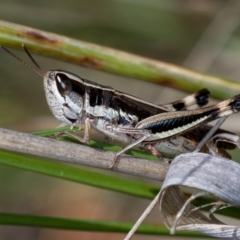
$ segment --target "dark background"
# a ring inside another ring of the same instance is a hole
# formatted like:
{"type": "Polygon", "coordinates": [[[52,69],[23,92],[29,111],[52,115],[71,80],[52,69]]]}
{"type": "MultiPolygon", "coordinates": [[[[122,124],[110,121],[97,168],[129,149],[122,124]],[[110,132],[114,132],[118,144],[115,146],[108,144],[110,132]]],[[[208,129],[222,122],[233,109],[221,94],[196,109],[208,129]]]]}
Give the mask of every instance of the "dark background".
{"type": "MultiPolygon", "coordinates": [[[[76,1],[72,0],[64,1],[19,1],[15,0],[7,1],[0,0],[0,19],[106,46],[186,67],[204,73],[232,79],[239,80],[240,52],[240,30],[239,26],[240,18],[240,1],[210,0],[165,0],[161,1],[155,0],[122,0],[76,1]]],[[[0,212],[27,213],[62,217],[135,221],[150,202],[104,190],[86,186],[4,166],[0,166],[0,212]]],[[[59,125],[50,112],[46,103],[41,78],[33,72],[13,59],[4,52],[0,50],[0,126],[11,129],[28,132],[55,127],[59,125]]],[[[34,55],[37,61],[44,70],[55,69],[62,69],[70,71],[83,77],[115,88],[132,94],[155,103],[162,103],[176,100],[187,94],[177,91],[146,83],[65,63],[34,55]]],[[[33,239],[37,240],[64,239],[122,239],[124,235],[120,234],[89,233],[8,226],[0,226],[0,239],[33,239]]],[[[227,121],[224,127],[237,133],[239,125],[239,116],[235,115],[227,121]]],[[[160,223],[157,207],[149,218],[148,222],[160,223]]],[[[29,62],[27,56],[23,52],[12,50],[19,56],[29,62]]],[[[143,235],[134,239],[146,239],[143,235]]],[[[147,239],[159,239],[155,236],[147,239]]]]}

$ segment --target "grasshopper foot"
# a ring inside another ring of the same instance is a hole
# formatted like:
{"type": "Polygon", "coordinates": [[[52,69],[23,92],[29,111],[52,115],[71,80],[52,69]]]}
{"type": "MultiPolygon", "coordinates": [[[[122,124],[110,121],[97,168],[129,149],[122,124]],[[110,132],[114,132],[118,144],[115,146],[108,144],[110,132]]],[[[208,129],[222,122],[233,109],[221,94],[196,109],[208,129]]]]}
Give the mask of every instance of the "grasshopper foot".
{"type": "Polygon", "coordinates": [[[114,166],[119,156],[120,155],[116,154],[110,164],[110,166],[106,167],[111,170],[112,170],[112,169],[114,166]]]}

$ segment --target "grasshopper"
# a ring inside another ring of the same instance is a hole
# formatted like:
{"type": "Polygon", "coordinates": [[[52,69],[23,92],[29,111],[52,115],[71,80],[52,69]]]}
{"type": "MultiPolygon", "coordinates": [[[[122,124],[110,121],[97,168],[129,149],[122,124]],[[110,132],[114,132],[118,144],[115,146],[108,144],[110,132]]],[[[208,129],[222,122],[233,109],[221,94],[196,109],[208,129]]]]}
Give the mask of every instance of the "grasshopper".
{"type": "MultiPolygon", "coordinates": [[[[87,144],[89,142],[91,130],[93,128],[108,137],[121,142],[127,146],[116,154],[109,168],[113,167],[118,157],[127,150],[141,143],[149,152],[162,157],[171,153],[172,149],[164,151],[171,151],[161,153],[161,149],[170,144],[179,146],[179,144],[186,147],[183,151],[193,151],[193,145],[199,141],[199,136],[192,130],[200,128],[200,136],[208,131],[210,127],[206,123],[222,117],[228,116],[240,110],[240,94],[229,99],[208,107],[203,107],[208,101],[209,91],[204,89],[182,100],[164,105],[157,105],[125,93],[116,90],[111,87],[98,84],[94,82],[80,77],[72,73],[61,70],[52,70],[42,73],[40,68],[25,47],[26,52],[38,68],[29,67],[43,77],[44,87],[48,105],[53,115],[65,125],[84,127],[84,138],[78,138],[80,142],[87,144]],[[200,107],[193,110],[186,109],[193,105],[200,107]]],[[[26,65],[28,65],[8,50],[2,46],[4,50],[26,65]]]]}
{"type": "MultiPolygon", "coordinates": [[[[54,116],[62,122],[68,125],[85,125],[85,130],[84,137],[81,141],[86,144],[90,138],[90,132],[92,127],[98,131],[111,138],[125,143],[127,146],[117,153],[112,163],[111,168],[120,155],[129,149],[141,143],[146,146],[155,155],[161,154],[155,149],[159,142],[173,138],[221,117],[227,116],[240,110],[240,95],[211,106],[193,110],[181,110],[186,108],[184,101],[178,101],[174,108],[174,103],[163,106],[158,106],[125,93],[120,92],[110,87],[101,85],[79,77],[71,73],[60,70],[47,71],[44,80],[44,86],[48,104],[54,116]],[[169,111],[170,106],[177,111],[169,111]]],[[[208,90],[203,90],[195,95],[195,100],[203,93],[208,94],[208,90]]],[[[195,103],[200,106],[205,104],[200,101],[195,103]]],[[[206,96],[204,99],[206,103],[206,96]]]]}

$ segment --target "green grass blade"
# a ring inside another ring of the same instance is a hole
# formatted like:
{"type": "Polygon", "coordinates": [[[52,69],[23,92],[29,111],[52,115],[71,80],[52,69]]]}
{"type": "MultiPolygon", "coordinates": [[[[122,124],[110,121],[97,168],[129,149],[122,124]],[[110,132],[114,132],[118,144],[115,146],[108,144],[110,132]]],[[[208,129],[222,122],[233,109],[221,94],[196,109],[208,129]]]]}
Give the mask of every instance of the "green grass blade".
{"type": "MultiPolygon", "coordinates": [[[[111,232],[126,233],[130,230],[134,223],[126,222],[115,221],[95,220],[71,219],[63,218],[47,217],[28,215],[14,214],[4,213],[0,213],[0,224],[8,225],[27,226],[33,227],[52,228],[68,230],[94,231],[103,232],[111,232]]],[[[146,234],[166,236],[170,236],[169,231],[166,227],[159,225],[142,224],[137,231],[138,234],[146,234]]],[[[186,232],[181,232],[175,235],[179,236],[194,237],[198,236],[199,237],[204,236],[196,233],[186,232]]]]}
{"type": "Polygon", "coordinates": [[[36,53],[57,59],[109,72],[115,73],[129,77],[140,79],[146,81],[171,87],[189,92],[193,92],[202,88],[203,86],[209,89],[214,97],[221,99],[240,93],[240,86],[238,82],[230,80],[198,73],[193,71],[169,64],[141,57],[131,54],[92,44],[43,31],[15,24],[0,20],[0,45],[22,49],[22,43],[26,45],[31,52],[36,53]]]}
{"type": "Polygon", "coordinates": [[[51,176],[63,179],[81,183],[86,184],[97,187],[103,188],[120,192],[140,197],[152,199],[159,190],[158,188],[145,184],[139,183],[132,181],[119,178],[85,170],[62,164],[55,163],[49,161],[39,160],[32,158],[9,153],[0,151],[0,163],[5,165],[19,168],[35,172],[51,176]]]}
{"type": "MultiPolygon", "coordinates": [[[[59,133],[64,133],[65,131],[69,131],[73,133],[76,132],[80,131],[79,130],[78,128],[70,129],[70,127],[64,127],[60,128],[56,128],[38,131],[36,132],[31,133],[38,136],[40,136],[45,137],[54,136],[60,139],[60,140],[72,142],[80,144],[79,141],[68,135],[64,134],[60,136],[59,133]],[[56,136],[59,135],[58,137],[56,136]]],[[[110,143],[91,140],[90,139],[89,146],[107,151],[110,151],[117,152],[119,151],[123,148],[121,147],[110,143]]],[[[149,159],[152,160],[159,160],[158,158],[149,153],[138,150],[132,149],[131,149],[126,152],[126,153],[132,155],[136,157],[149,159]]]]}

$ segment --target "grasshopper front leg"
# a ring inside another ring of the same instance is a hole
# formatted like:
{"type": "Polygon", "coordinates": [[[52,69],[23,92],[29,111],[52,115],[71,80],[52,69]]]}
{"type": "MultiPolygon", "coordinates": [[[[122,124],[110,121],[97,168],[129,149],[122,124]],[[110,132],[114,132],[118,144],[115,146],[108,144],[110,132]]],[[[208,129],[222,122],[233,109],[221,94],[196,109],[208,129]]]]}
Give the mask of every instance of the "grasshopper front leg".
{"type": "Polygon", "coordinates": [[[66,132],[64,133],[74,138],[80,142],[84,144],[89,144],[91,133],[91,126],[92,120],[88,118],[85,119],[84,130],[84,137],[82,138],[76,135],[69,132],[66,132]]]}

